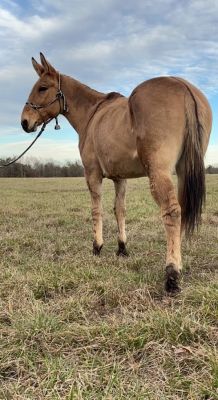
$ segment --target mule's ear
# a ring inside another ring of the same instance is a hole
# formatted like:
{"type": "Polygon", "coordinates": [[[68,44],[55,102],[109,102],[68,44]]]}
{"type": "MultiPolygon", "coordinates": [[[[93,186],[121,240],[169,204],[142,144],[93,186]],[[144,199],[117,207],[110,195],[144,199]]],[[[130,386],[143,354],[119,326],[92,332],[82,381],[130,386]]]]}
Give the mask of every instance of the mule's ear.
{"type": "Polygon", "coordinates": [[[44,69],[32,56],[32,64],[35,70],[40,77],[41,77],[42,73],[43,75],[44,69]]]}
{"type": "Polygon", "coordinates": [[[40,57],[42,65],[45,71],[45,72],[49,72],[52,73],[50,72],[56,73],[56,71],[54,67],[48,62],[43,54],[43,53],[40,52],[40,57]]]}

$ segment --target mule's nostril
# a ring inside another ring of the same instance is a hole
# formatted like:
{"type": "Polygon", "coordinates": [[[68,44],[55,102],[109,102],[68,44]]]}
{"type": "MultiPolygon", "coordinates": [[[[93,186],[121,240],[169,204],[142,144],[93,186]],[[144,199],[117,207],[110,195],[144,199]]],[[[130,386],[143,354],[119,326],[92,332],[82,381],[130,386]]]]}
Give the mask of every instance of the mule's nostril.
{"type": "Polygon", "coordinates": [[[22,128],[26,131],[28,130],[28,121],[25,119],[21,121],[22,128]]]}

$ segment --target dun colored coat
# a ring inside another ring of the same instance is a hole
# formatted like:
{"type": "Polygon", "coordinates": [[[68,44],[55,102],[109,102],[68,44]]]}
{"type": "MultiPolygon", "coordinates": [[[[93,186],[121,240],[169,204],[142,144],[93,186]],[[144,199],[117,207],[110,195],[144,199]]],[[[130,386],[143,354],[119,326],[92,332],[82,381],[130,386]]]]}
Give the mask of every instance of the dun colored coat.
{"type": "Polygon", "coordinates": [[[212,119],[211,109],[204,95],[194,86],[181,78],[173,77],[159,77],[144,82],[135,88],[129,98],[116,93],[102,94],[68,76],[60,75],[40,52],[41,64],[32,59],[33,66],[40,77],[32,90],[22,113],[21,122],[25,131],[32,132],[44,122],[63,114],[79,135],[79,148],[85,172],[85,176],[91,197],[94,236],[93,251],[95,255],[99,255],[103,244],[101,193],[102,180],[106,177],[113,180],[115,189],[115,199],[114,210],[118,226],[118,255],[126,255],[125,208],[126,179],[148,175],[152,196],[160,207],[165,228],[167,241],[166,274],[165,286],[167,291],[175,292],[179,290],[179,276],[182,266],[180,249],[182,232],[191,233],[200,220],[205,194],[205,178],[203,158],[207,147],[211,129],[212,119]],[[172,173],[175,169],[178,177],[178,195],[172,181],[172,173]]]}

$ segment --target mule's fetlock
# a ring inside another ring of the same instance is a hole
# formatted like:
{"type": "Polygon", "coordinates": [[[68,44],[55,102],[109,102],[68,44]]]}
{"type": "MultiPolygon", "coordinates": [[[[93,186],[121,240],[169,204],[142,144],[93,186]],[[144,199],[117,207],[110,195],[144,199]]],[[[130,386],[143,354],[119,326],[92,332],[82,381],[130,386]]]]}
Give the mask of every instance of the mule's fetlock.
{"type": "Polygon", "coordinates": [[[100,255],[101,250],[103,246],[103,244],[99,246],[95,240],[93,242],[93,255],[98,256],[100,255]]]}
{"type": "Polygon", "coordinates": [[[125,243],[121,241],[118,241],[118,249],[116,255],[119,256],[124,257],[128,257],[129,255],[127,250],[126,247],[125,243]]]}
{"type": "Polygon", "coordinates": [[[168,293],[172,294],[176,294],[180,292],[181,290],[180,285],[179,287],[180,273],[175,269],[175,265],[171,263],[172,264],[170,264],[166,266],[165,283],[165,289],[168,293]]]}

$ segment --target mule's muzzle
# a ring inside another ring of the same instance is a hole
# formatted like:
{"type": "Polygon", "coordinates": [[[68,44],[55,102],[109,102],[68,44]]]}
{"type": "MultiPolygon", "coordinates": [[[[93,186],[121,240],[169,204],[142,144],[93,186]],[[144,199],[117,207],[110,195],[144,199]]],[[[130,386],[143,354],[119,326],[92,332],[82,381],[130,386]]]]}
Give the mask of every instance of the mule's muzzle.
{"type": "Polygon", "coordinates": [[[27,119],[23,119],[21,122],[21,125],[24,130],[24,131],[28,133],[33,132],[37,130],[37,123],[36,123],[32,126],[30,128],[29,123],[27,119]]]}
{"type": "Polygon", "coordinates": [[[24,130],[24,131],[28,132],[28,121],[25,119],[21,121],[21,125],[24,130]]]}

